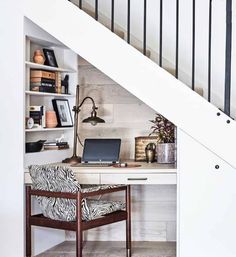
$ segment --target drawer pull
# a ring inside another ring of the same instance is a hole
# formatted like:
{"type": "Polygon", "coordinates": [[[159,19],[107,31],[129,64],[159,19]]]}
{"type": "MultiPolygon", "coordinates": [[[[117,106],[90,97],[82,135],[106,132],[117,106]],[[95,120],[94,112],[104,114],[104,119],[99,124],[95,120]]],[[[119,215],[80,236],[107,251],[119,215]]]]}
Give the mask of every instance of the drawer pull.
{"type": "Polygon", "coordinates": [[[133,181],[137,180],[140,181],[145,181],[149,179],[147,178],[129,178],[126,180],[133,181]]]}

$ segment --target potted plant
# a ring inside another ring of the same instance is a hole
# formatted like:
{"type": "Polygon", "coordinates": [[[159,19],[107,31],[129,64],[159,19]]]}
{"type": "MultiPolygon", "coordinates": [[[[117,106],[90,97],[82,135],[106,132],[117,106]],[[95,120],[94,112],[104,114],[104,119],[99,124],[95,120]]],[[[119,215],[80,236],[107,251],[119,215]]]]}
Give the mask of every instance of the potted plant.
{"type": "Polygon", "coordinates": [[[151,128],[152,132],[149,134],[151,135],[155,134],[158,135],[158,139],[157,146],[156,151],[157,149],[157,162],[160,163],[174,163],[175,161],[175,125],[168,120],[163,116],[162,115],[157,113],[155,118],[156,119],[149,121],[153,123],[153,126],[151,128]]]}

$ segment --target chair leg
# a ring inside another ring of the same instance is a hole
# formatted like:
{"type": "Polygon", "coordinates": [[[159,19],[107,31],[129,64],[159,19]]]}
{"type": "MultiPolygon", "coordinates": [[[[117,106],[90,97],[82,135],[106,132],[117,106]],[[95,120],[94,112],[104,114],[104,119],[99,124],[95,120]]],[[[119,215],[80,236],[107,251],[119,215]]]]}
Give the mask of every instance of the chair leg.
{"type": "Polygon", "coordinates": [[[77,230],[76,235],[76,257],[82,257],[83,241],[83,232],[81,230],[77,230]]]}
{"type": "Polygon", "coordinates": [[[30,223],[31,209],[31,203],[30,190],[30,186],[26,186],[26,190],[25,194],[26,200],[26,214],[25,212],[26,218],[26,235],[25,239],[26,247],[26,255],[27,257],[31,257],[31,227],[30,223]]]}
{"type": "Polygon", "coordinates": [[[130,185],[128,185],[126,191],[126,209],[127,213],[126,228],[126,253],[127,257],[131,257],[131,207],[130,190],[130,185]]]}
{"type": "Polygon", "coordinates": [[[79,192],[77,195],[76,209],[77,213],[77,222],[76,239],[76,257],[82,257],[83,242],[83,238],[82,221],[81,204],[82,198],[81,200],[81,195],[79,192]]]}

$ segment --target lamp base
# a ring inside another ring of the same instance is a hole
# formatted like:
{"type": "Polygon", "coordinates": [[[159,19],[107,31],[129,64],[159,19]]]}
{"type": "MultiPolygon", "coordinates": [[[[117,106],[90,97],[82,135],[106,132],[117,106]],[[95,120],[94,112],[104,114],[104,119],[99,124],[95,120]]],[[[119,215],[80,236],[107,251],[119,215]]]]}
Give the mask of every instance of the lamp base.
{"type": "Polygon", "coordinates": [[[74,155],[76,156],[73,156],[69,158],[64,159],[62,162],[63,163],[67,163],[73,165],[79,163],[81,163],[81,157],[74,155]]]}

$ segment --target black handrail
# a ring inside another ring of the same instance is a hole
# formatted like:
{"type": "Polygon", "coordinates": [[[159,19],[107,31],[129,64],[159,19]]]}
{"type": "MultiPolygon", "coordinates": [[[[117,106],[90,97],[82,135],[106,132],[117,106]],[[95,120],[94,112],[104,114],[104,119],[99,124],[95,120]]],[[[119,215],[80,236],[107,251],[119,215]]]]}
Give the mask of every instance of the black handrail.
{"type": "Polygon", "coordinates": [[[209,32],[208,30],[209,36],[209,40],[208,45],[209,43],[208,49],[209,47],[208,52],[208,100],[210,103],[211,99],[211,60],[212,48],[211,50],[212,46],[212,0],[209,0],[209,32]]]}
{"type": "Polygon", "coordinates": [[[95,19],[98,20],[98,0],[95,0],[95,19]]]}
{"type": "Polygon", "coordinates": [[[196,5],[195,0],[193,0],[192,7],[192,89],[195,90],[195,31],[196,15],[196,5]]]}
{"type": "MultiPolygon", "coordinates": [[[[231,91],[232,47],[232,0],[225,0],[226,6],[226,37],[225,60],[225,72],[224,95],[224,112],[230,116],[231,99],[231,91]]],[[[208,56],[207,79],[207,100],[211,103],[212,79],[212,44],[213,36],[212,38],[213,15],[213,8],[214,0],[209,0],[208,25],[208,56]]],[[[196,63],[196,6],[197,0],[192,0],[192,61],[191,82],[191,86],[193,90],[195,90],[196,78],[196,72],[195,70],[196,66],[195,61],[196,63]]],[[[180,24],[180,0],[175,0],[176,16],[176,20],[175,29],[176,33],[175,46],[175,77],[179,79],[179,52],[180,24]]],[[[163,16],[164,2],[163,0],[159,0],[159,33],[158,37],[159,41],[159,64],[162,68],[163,64],[163,16]]],[[[143,0],[143,47],[142,51],[145,56],[147,53],[147,8],[148,0],[143,0]]],[[[131,0],[127,0],[127,33],[126,39],[128,44],[132,43],[131,42],[131,0]]],[[[115,0],[111,0],[111,31],[114,32],[115,22],[115,0]]],[[[95,0],[94,16],[97,21],[98,19],[98,10],[99,0],[95,0]]],[[[79,0],[79,8],[83,9],[83,1],[79,0]]]]}
{"type": "Polygon", "coordinates": [[[130,43],[130,10],[131,12],[130,7],[130,0],[127,0],[127,43],[131,44],[130,43]]]}
{"type": "Polygon", "coordinates": [[[114,32],[114,0],[111,0],[111,31],[114,32]]]}
{"type": "Polygon", "coordinates": [[[162,66],[162,44],[163,28],[163,0],[160,0],[160,23],[159,27],[160,27],[159,31],[160,29],[159,34],[160,34],[159,37],[159,64],[161,68],[162,66]]]}
{"type": "Polygon", "coordinates": [[[175,77],[178,78],[179,74],[178,76],[179,68],[179,0],[176,0],[176,50],[175,67],[175,77]]]}
{"type": "Polygon", "coordinates": [[[225,88],[224,107],[224,112],[228,115],[230,116],[230,102],[231,94],[231,65],[232,45],[232,0],[226,0],[226,42],[225,61],[225,88]]]}
{"type": "Polygon", "coordinates": [[[146,23],[147,17],[146,19],[147,11],[147,0],[144,0],[144,15],[143,30],[143,54],[146,55],[146,23]]]}

